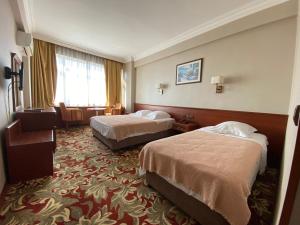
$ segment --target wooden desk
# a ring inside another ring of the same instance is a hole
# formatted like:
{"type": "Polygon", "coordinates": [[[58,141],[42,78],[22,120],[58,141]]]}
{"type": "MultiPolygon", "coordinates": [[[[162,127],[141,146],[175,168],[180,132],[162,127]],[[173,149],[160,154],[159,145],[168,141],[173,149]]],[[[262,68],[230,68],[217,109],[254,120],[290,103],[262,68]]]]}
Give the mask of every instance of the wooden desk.
{"type": "MultiPolygon", "coordinates": [[[[104,106],[93,107],[91,106],[74,106],[75,109],[76,108],[80,108],[83,112],[83,117],[84,117],[83,121],[78,122],[78,124],[83,125],[88,125],[90,122],[90,117],[95,116],[97,115],[95,110],[94,109],[94,108],[101,109],[107,110],[106,109],[104,106]],[[89,108],[94,110],[88,111],[87,111],[88,107],[89,108]]],[[[57,113],[57,123],[56,121],[57,127],[61,128],[64,127],[64,124],[62,120],[61,115],[60,109],[59,107],[55,107],[55,109],[57,113]]],[[[98,111],[98,115],[100,115],[100,111],[98,111]]],[[[74,107],[73,106],[69,106],[72,107],[74,107]]]]}
{"type": "Polygon", "coordinates": [[[96,116],[100,115],[104,115],[105,113],[106,108],[87,108],[87,110],[88,118],[89,118],[96,115],[96,116]]]}
{"type": "Polygon", "coordinates": [[[22,127],[23,131],[28,131],[45,130],[52,129],[57,126],[56,125],[56,111],[54,107],[50,107],[50,108],[38,110],[30,109],[21,110],[16,112],[16,119],[20,119],[22,123],[22,127]]]}

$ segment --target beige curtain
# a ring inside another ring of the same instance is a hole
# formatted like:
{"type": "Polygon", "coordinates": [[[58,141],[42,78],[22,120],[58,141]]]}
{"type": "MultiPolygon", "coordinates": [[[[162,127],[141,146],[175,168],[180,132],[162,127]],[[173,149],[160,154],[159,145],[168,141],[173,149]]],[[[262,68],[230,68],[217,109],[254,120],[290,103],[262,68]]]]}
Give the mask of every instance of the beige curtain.
{"type": "Polygon", "coordinates": [[[50,107],[54,105],[55,94],[56,90],[57,70],[56,61],[55,46],[54,44],[35,39],[34,40],[34,52],[31,58],[31,81],[32,103],[33,107],[40,107],[45,108],[50,107]]]}
{"type": "Polygon", "coordinates": [[[112,106],[116,104],[121,102],[121,92],[122,94],[121,87],[121,79],[123,67],[123,64],[118,62],[105,59],[104,65],[105,65],[106,88],[106,96],[107,100],[106,102],[107,106],[112,106]]]}

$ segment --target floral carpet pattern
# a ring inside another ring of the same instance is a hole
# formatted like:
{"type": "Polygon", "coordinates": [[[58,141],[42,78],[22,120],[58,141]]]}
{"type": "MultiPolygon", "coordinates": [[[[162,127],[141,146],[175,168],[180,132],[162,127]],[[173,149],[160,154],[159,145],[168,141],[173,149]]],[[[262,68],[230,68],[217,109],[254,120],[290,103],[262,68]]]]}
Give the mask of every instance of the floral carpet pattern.
{"type": "MultiPolygon", "coordinates": [[[[0,199],[0,224],[22,225],[31,224],[49,225],[54,224],[66,224],[71,225],[75,224],[88,225],[97,224],[110,225],[141,224],[145,225],[156,224],[168,225],[173,224],[198,224],[192,219],[158,193],[146,185],[144,177],[138,176],[138,156],[141,146],[116,153],[112,152],[93,136],[89,127],[80,127],[67,130],[57,130],[57,148],[54,161],[55,170],[54,176],[6,186],[0,199]]],[[[277,171],[269,168],[264,175],[259,177],[255,183],[249,203],[252,212],[252,216],[249,225],[271,225],[275,198],[275,192],[277,185],[277,171]]]]}

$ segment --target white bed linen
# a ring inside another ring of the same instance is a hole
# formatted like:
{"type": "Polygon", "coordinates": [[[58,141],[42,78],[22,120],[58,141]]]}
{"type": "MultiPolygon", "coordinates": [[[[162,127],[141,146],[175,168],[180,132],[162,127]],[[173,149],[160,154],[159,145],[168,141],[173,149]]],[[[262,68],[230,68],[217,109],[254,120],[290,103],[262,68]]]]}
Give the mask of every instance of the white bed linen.
{"type": "MultiPolygon", "coordinates": [[[[241,137],[227,134],[223,134],[217,133],[216,134],[228,136],[253,141],[261,145],[262,147],[262,154],[261,159],[259,163],[259,172],[260,174],[264,173],[265,170],[267,165],[267,148],[268,142],[266,136],[262,134],[258,133],[253,133],[250,137],[244,138],[246,137],[241,137]]],[[[209,127],[205,127],[198,129],[201,131],[209,132],[214,133],[214,126],[207,126],[209,127]]],[[[255,180],[255,177],[254,178],[255,180]]]]}
{"type": "MultiPolygon", "coordinates": [[[[114,129],[108,124],[103,123],[103,120],[102,122],[100,118],[104,116],[95,116],[93,117],[92,117],[90,122],[90,126],[97,131],[103,136],[110,139],[116,140],[116,136],[114,132],[114,129]]],[[[163,131],[171,129],[175,120],[172,118],[165,118],[167,119],[148,120],[154,122],[158,126],[160,127],[160,131],[163,131]]],[[[119,141],[123,140],[127,138],[142,135],[154,133],[151,131],[147,131],[149,132],[137,132],[131,133],[124,137],[120,140],[117,141],[119,141]]],[[[131,114],[127,115],[123,115],[125,116],[129,116],[137,119],[138,121],[140,117],[132,114],[131,114]]],[[[143,116],[142,119],[147,119],[147,118],[143,116]]]]}

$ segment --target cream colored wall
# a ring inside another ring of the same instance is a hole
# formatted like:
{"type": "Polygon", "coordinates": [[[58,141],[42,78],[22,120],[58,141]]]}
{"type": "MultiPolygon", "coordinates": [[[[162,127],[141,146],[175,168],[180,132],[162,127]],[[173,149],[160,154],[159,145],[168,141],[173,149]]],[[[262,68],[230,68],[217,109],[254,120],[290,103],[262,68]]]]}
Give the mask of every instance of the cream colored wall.
{"type": "Polygon", "coordinates": [[[230,36],[171,56],[136,68],[136,102],[140,103],[181,106],[205,108],[210,108],[261,112],[287,114],[291,87],[293,59],[294,55],[296,19],[293,17],[265,25],[230,36]],[[193,60],[200,58],[204,58],[202,83],[175,86],[176,64],[193,60]],[[225,90],[223,94],[216,94],[214,86],[210,84],[210,78],[215,75],[221,75],[225,76],[225,90]],[[164,83],[169,86],[165,91],[164,95],[160,95],[155,88],[155,83],[164,83]]]}
{"type": "MultiPolygon", "coordinates": [[[[298,16],[297,28],[297,40],[295,56],[295,62],[294,69],[293,82],[290,101],[289,112],[289,116],[286,137],[284,153],[282,166],[281,181],[279,190],[278,207],[276,215],[275,224],[278,224],[282,210],[283,205],[286,193],[293,156],[296,138],[298,127],[295,126],[292,119],[296,105],[300,105],[300,47],[300,17],[298,16]]],[[[300,8],[298,5],[298,15],[300,14],[300,8]]]]}
{"type": "Polygon", "coordinates": [[[216,40],[244,31],[266,24],[286,18],[298,15],[297,14],[297,0],[290,0],[290,1],[269,8],[249,15],[242,18],[226,24],[222,26],[199,35],[195,37],[182,42],[174,46],[165,49],[156,53],[150,55],[141,59],[135,59],[135,65],[139,66],[179,53],[188,49],[194,48],[200,45],[203,45],[216,40]]]}
{"type": "Polygon", "coordinates": [[[1,17],[0,24],[0,50],[1,48],[0,55],[0,89],[0,133],[1,137],[0,150],[0,194],[2,190],[5,183],[5,177],[3,157],[3,145],[2,140],[4,129],[7,125],[11,119],[11,115],[8,113],[9,109],[7,102],[7,88],[10,81],[4,79],[3,72],[4,66],[10,66],[10,52],[16,52],[21,59],[20,50],[21,49],[16,46],[15,36],[16,30],[16,26],[13,14],[8,0],[1,0],[0,5],[0,13],[1,17]]]}

